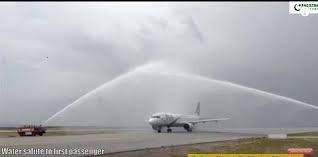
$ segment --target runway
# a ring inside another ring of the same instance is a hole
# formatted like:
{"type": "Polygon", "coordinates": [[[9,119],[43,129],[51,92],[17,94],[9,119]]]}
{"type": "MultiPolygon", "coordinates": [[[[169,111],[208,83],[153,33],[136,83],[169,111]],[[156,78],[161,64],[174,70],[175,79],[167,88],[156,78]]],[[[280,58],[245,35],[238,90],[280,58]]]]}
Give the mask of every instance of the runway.
{"type": "MultiPolygon", "coordinates": [[[[158,134],[158,133],[150,131],[135,130],[133,131],[122,131],[100,134],[76,135],[59,136],[27,137],[0,138],[0,148],[15,148],[20,150],[23,149],[43,149],[68,150],[68,151],[76,149],[97,150],[103,150],[103,153],[109,153],[133,150],[166,146],[198,143],[229,140],[243,138],[259,136],[254,134],[240,133],[228,133],[216,132],[200,131],[189,133],[185,132],[163,133],[158,134]]],[[[69,156],[69,154],[64,154],[60,152],[56,152],[49,156],[69,156]]],[[[31,156],[29,155],[19,154],[18,156],[31,156]]],[[[87,155],[77,154],[76,156],[85,156],[87,155]]]]}

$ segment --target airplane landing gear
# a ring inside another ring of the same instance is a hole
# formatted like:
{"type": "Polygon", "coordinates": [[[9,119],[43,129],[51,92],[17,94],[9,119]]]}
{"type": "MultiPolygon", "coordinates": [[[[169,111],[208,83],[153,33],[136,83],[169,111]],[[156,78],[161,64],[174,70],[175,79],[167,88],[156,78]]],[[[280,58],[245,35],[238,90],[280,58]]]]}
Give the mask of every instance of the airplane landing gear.
{"type": "Polygon", "coordinates": [[[168,133],[171,133],[172,131],[171,127],[170,129],[169,127],[167,130],[168,133]]]}
{"type": "Polygon", "coordinates": [[[160,133],[161,133],[161,127],[158,127],[157,132],[160,133]]]}

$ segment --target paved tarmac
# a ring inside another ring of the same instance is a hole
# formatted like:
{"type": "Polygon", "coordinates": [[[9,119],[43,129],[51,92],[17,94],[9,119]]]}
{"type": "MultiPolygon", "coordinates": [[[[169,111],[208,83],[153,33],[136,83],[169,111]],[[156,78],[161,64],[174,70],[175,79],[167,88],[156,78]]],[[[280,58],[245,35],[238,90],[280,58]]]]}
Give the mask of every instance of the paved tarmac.
{"type": "Polygon", "coordinates": [[[11,150],[22,151],[10,156],[36,156],[26,154],[45,154],[41,156],[69,156],[72,152],[77,154],[73,156],[84,156],[98,154],[133,150],[165,146],[188,144],[197,143],[219,141],[238,139],[259,136],[254,134],[240,133],[225,133],[219,132],[197,131],[189,133],[183,131],[170,133],[159,133],[148,131],[133,131],[123,131],[101,134],[75,135],[60,136],[24,137],[0,138],[0,147],[1,149],[0,156],[4,156],[5,151],[11,150]],[[48,155],[49,152],[53,155],[48,155]],[[84,152],[89,151],[91,152],[84,152]]]}

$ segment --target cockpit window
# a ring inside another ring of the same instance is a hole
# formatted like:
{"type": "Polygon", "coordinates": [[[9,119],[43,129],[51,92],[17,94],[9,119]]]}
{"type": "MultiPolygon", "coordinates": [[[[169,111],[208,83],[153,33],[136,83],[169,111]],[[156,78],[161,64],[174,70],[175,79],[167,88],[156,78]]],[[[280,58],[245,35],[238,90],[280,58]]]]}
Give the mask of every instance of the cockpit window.
{"type": "Polygon", "coordinates": [[[160,116],[153,116],[150,118],[160,118],[160,116]]]}

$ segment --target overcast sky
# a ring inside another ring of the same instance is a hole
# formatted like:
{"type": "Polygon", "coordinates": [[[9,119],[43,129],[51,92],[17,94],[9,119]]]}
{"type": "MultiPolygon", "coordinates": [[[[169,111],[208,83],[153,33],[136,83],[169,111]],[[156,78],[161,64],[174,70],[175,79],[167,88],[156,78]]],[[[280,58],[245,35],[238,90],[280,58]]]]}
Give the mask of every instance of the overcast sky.
{"type": "Polygon", "coordinates": [[[318,48],[317,38],[318,16],[313,14],[306,17],[288,14],[288,2],[270,3],[231,2],[223,3],[219,2],[191,3],[116,3],[112,2],[80,3],[48,3],[2,2],[0,6],[0,99],[0,123],[19,123],[43,121],[78,98],[102,84],[123,74],[139,66],[152,61],[163,61],[177,66],[190,73],[197,74],[210,78],[229,81],[246,86],[289,97],[314,105],[318,106],[318,74],[317,68],[318,48]]]}

